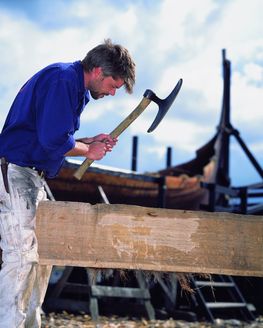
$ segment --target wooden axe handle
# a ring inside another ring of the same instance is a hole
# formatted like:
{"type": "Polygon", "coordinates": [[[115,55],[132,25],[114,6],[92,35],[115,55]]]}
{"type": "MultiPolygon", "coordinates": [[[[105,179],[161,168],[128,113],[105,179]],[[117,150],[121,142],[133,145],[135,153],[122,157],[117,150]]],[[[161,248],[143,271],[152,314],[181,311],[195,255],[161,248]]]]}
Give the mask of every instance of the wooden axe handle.
{"type": "MultiPolygon", "coordinates": [[[[152,101],[148,98],[144,97],[141,101],[139,105],[134,109],[132,113],[123,120],[110,134],[111,138],[116,138],[134,121],[146,108],[150,103],[152,101]]],[[[80,180],[88,168],[93,162],[93,160],[85,159],[78,169],[75,172],[73,176],[77,179],[80,180]]]]}

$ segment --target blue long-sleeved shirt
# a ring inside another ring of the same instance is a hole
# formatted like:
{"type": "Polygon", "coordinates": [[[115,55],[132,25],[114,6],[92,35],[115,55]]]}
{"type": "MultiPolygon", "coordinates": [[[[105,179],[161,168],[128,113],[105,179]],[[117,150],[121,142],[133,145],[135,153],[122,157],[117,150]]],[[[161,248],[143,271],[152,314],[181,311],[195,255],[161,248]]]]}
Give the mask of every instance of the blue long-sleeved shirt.
{"type": "Polygon", "coordinates": [[[79,129],[80,119],[80,115],[90,98],[89,91],[84,88],[84,75],[83,68],[79,60],[72,63],[58,63],[50,65],[35,74],[31,79],[26,82],[17,95],[10,109],[0,136],[0,157],[5,157],[8,162],[21,166],[30,167],[34,167],[45,172],[46,176],[50,178],[56,176],[64,160],[64,154],[75,146],[75,141],[73,137],[74,132],[79,129]]]}

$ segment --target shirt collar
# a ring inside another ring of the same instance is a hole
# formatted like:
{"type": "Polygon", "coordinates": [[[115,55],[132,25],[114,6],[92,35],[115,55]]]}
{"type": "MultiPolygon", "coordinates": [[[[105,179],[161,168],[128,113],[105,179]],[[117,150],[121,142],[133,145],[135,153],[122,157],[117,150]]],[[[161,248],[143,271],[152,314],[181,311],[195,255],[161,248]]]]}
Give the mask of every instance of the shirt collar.
{"type": "Polygon", "coordinates": [[[83,96],[84,94],[85,99],[85,103],[89,102],[90,98],[90,94],[88,90],[86,88],[85,90],[84,77],[84,70],[80,60],[79,61],[75,61],[73,64],[78,76],[78,88],[79,94],[83,96]]]}

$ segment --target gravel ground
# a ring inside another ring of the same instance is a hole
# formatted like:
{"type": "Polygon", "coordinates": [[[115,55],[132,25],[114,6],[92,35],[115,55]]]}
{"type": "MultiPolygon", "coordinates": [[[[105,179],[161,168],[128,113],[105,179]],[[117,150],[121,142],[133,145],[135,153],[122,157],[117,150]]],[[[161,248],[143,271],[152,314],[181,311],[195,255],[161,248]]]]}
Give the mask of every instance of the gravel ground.
{"type": "Polygon", "coordinates": [[[74,327],[89,328],[148,328],[146,327],[153,328],[202,328],[263,328],[263,317],[259,317],[253,322],[248,324],[235,319],[231,320],[227,320],[217,319],[214,324],[203,322],[189,322],[178,320],[168,319],[170,320],[161,320],[147,321],[143,319],[139,320],[134,319],[134,320],[126,318],[112,317],[100,317],[100,321],[96,323],[91,320],[90,316],[85,314],[81,315],[75,315],[64,312],[59,314],[52,313],[47,316],[43,315],[42,318],[42,328],[53,328],[57,327],[64,328],[76,328],[74,327]]]}

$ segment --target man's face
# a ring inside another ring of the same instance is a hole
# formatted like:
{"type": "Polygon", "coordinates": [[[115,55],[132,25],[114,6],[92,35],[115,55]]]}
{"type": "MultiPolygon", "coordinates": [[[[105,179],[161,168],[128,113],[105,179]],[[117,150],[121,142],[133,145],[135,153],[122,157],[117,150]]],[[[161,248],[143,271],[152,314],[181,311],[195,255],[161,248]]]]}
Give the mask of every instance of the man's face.
{"type": "Polygon", "coordinates": [[[88,88],[93,99],[97,99],[110,95],[114,96],[116,92],[116,89],[118,89],[122,87],[124,83],[123,79],[119,78],[115,80],[110,76],[105,77],[101,71],[100,74],[99,74],[89,81],[89,86],[88,88]]]}

